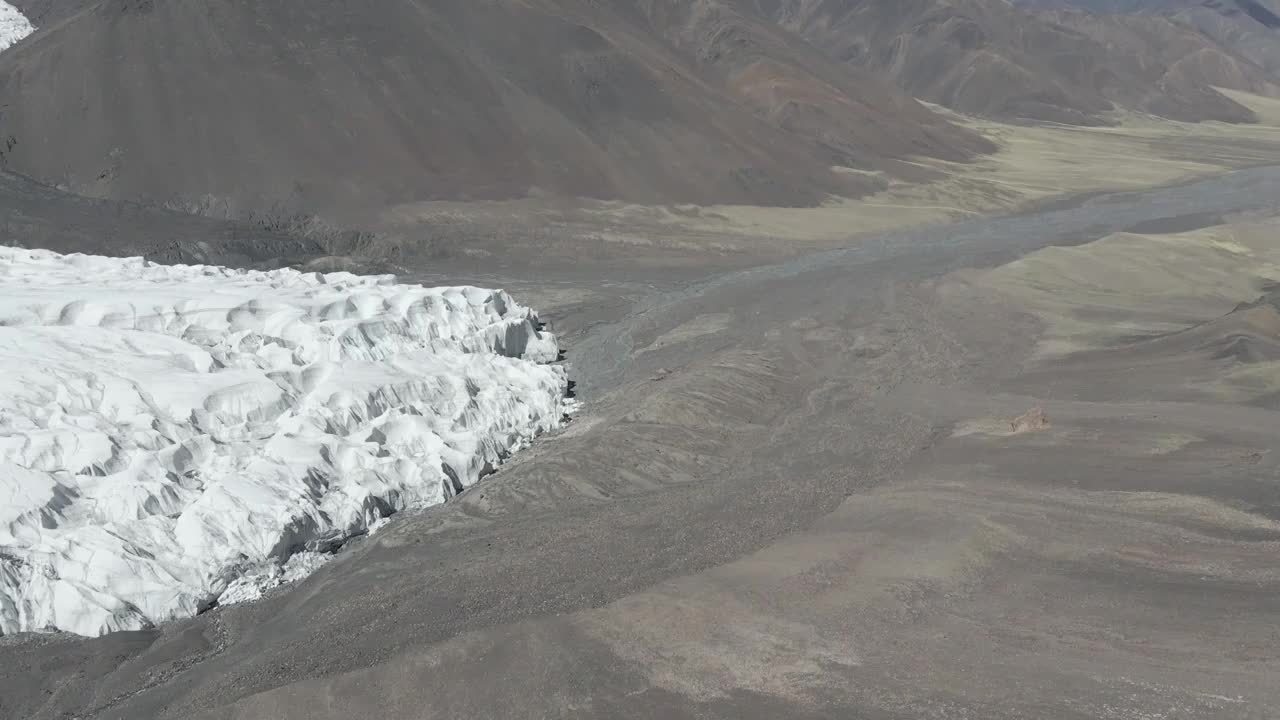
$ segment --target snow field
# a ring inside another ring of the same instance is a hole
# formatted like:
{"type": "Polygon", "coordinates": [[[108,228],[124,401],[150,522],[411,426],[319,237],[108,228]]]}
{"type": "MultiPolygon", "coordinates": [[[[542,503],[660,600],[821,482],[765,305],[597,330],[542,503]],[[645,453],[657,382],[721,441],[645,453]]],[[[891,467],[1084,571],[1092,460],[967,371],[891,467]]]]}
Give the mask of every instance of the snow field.
{"type": "Polygon", "coordinates": [[[215,603],[251,599],[264,589],[304,575],[323,563],[325,553],[397,511],[439,503],[471,485],[538,434],[557,428],[572,407],[555,337],[541,331],[536,314],[501,291],[469,287],[435,288],[398,284],[389,276],[239,271],[207,266],[158,266],[137,258],[117,259],[0,247],[0,634],[56,629],[87,635],[139,628],[201,611],[215,603]]]}
{"type": "Polygon", "coordinates": [[[0,51],[4,51],[17,42],[34,32],[36,29],[30,22],[18,9],[2,0],[0,0],[0,51]]]}

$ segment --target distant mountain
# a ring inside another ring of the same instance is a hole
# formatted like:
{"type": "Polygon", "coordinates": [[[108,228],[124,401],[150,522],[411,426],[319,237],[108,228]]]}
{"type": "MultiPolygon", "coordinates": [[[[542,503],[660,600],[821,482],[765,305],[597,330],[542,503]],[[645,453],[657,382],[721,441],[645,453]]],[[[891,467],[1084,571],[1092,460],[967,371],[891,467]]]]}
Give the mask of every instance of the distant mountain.
{"type": "Polygon", "coordinates": [[[1220,43],[1179,16],[1092,14],[1071,10],[1016,7],[1006,0],[275,0],[11,0],[40,30],[0,56],[0,166],[79,195],[150,202],[215,216],[354,210],[428,199],[478,200],[550,195],[662,203],[813,205],[833,195],[855,196],[880,189],[890,180],[921,178],[917,156],[962,161],[995,149],[987,140],[932,113],[914,97],[975,114],[1093,124],[1119,105],[1184,120],[1251,121],[1252,112],[1211,89],[1213,85],[1279,95],[1263,64],[1245,52],[1246,42],[1220,43]],[[837,165],[875,172],[836,172],[837,165]]]}
{"type": "Polygon", "coordinates": [[[1273,95],[1279,91],[1262,67],[1190,26],[1166,18],[1036,11],[1001,0],[785,0],[769,3],[777,20],[845,62],[886,73],[912,95],[966,112],[1093,124],[1114,106],[1123,106],[1183,120],[1248,121],[1250,111],[1210,89],[1214,85],[1273,95]]]}
{"type": "Polygon", "coordinates": [[[1280,0],[1015,0],[1018,4],[1028,7],[1061,9],[1070,8],[1110,14],[1141,14],[1163,16],[1198,30],[1235,53],[1262,67],[1273,77],[1280,75],[1280,0]]]}
{"type": "Polygon", "coordinates": [[[545,0],[478,2],[471,0],[165,0],[104,0],[64,4],[41,0],[18,0],[45,25],[30,40],[0,56],[0,163],[42,181],[92,196],[176,203],[191,209],[239,215],[249,210],[363,207],[421,199],[496,199],[539,193],[651,202],[814,204],[831,194],[857,195],[881,186],[870,174],[834,173],[832,165],[909,173],[895,158],[917,155],[963,160],[993,147],[981,137],[950,124],[886,82],[834,61],[794,35],[731,2],[545,0]]]}
{"type": "Polygon", "coordinates": [[[1270,28],[1280,28],[1280,0],[1014,0],[1015,5],[1036,8],[1074,8],[1102,14],[1139,14],[1176,15],[1188,10],[1203,9],[1228,17],[1243,16],[1270,28]]]}

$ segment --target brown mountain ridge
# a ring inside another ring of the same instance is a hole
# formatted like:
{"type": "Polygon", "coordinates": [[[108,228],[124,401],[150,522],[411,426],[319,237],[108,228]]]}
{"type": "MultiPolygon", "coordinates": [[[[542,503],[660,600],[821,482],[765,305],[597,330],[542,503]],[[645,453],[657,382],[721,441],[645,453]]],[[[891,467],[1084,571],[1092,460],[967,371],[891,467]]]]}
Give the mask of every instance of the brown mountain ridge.
{"type": "Polygon", "coordinates": [[[948,123],[887,83],[843,67],[795,36],[728,3],[641,3],[570,0],[478,3],[461,0],[283,0],[276,2],[104,0],[55,22],[0,57],[0,135],[14,140],[4,162],[11,169],[88,196],[176,203],[194,209],[227,208],[232,215],[266,206],[294,209],[373,206],[420,199],[501,199],[539,193],[658,202],[814,204],[831,194],[856,195],[881,187],[870,175],[834,174],[832,165],[894,171],[894,159],[914,154],[960,160],[992,149],[982,137],[948,123]]]}
{"type": "Polygon", "coordinates": [[[1002,0],[783,0],[768,4],[777,20],[844,62],[886,74],[911,95],[969,113],[1083,124],[1104,123],[1106,113],[1120,106],[1180,120],[1243,122],[1254,120],[1250,111],[1211,89],[1214,85],[1267,95],[1280,91],[1263,68],[1191,27],[1167,18],[1029,10],[1002,0]]]}

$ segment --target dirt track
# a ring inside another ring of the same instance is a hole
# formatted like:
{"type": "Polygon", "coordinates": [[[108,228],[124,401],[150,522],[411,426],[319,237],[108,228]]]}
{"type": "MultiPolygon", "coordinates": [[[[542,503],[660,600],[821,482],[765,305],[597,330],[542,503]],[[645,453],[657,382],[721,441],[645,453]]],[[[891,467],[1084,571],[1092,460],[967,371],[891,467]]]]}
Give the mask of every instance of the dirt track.
{"type": "Polygon", "coordinates": [[[1082,359],[1032,360],[1045,326],[963,269],[995,266],[1050,244],[1076,244],[1153,220],[1173,229],[1272,203],[1280,186],[1280,171],[1264,169],[1147,193],[1105,196],[1033,215],[885,235],[843,250],[704,279],[627,272],[584,286],[570,272],[499,280],[546,312],[569,342],[586,410],[569,432],[545,442],[451,505],[398,521],[308,580],[255,605],[224,609],[158,630],[85,641],[43,637],[0,645],[0,716],[7,718],[685,717],[734,718],[1266,718],[1280,705],[1280,577],[1272,560],[1280,538],[1280,496],[1274,404],[1231,404],[1189,392],[1177,380],[1225,371],[1211,344],[1137,342],[1100,348],[1082,359]],[[1046,410],[1049,428],[1015,435],[1007,422],[1037,404],[1046,410]],[[1140,360],[1162,372],[1118,375],[1140,360]]]}

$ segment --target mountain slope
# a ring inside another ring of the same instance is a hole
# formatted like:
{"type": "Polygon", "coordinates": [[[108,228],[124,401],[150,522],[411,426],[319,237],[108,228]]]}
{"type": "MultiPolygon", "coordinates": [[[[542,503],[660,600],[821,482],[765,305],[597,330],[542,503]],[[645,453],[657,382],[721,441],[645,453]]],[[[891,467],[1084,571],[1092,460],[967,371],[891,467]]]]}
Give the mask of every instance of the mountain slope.
{"type": "Polygon", "coordinates": [[[169,263],[211,263],[236,266],[273,265],[305,261],[326,254],[317,242],[303,237],[294,237],[244,223],[216,220],[132,203],[79,197],[40,184],[22,176],[0,171],[0,245],[49,249],[64,253],[80,253],[116,256],[143,256],[153,261],[169,263]]]}
{"type": "Polygon", "coordinates": [[[768,4],[780,23],[799,32],[841,60],[886,73],[913,95],[966,112],[1092,124],[1117,105],[1183,120],[1250,121],[1252,113],[1212,90],[1211,84],[1271,95],[1278,91],[1260,67],[1220,46],[1198,31],[1164,18],[1108,16],[1023,10],[1003,0],[905,0],[889,3],[872,0],[787,0],[768,4]]]}
{"type": "Polygon", "coordinates": [[[0,136],[9,142],[2,164],[43,181],[92,196],[174,202],[199,211],[215,206],[235,215],[266,208],[294,210],[372,206],[422,199],[492,199],[539,193],[658,202],[813,204],[832,193],[857,194],[879,187],[867,176],[832,173],[833,164],[873,170],[894,167],[891,158],[919,154],[962,159],[991,148],[982,138],[949,124],[889,86],[846,69],[759,17],[727,12],[694,21],[708,45],[669,44],[650,14],[628,2],[413,0],[282,0],[278,2],[102,0],[68,14],[0,58],[0,136]],[[726,65],[712,61],[708,48],[728,37],[759,43],[762,54],[726,65]],[[778,103],[743,79],[745,73],[773,87],[802,88],[778,103]],[[821,99],[806,104],[797,99],[812,87],[821,99]]]}
{"type": "Polygon", "coordinates": [[[1019,4],[1029,7],[1062,9],[1073,8],[1107,14],[1140,14],[1165,16],[1186,26],[1194,28],[1240,56],[1260,66],[1275,78],[1280,72],[1280,1],[1276,0],[1018,0],[1019,4]]]}

